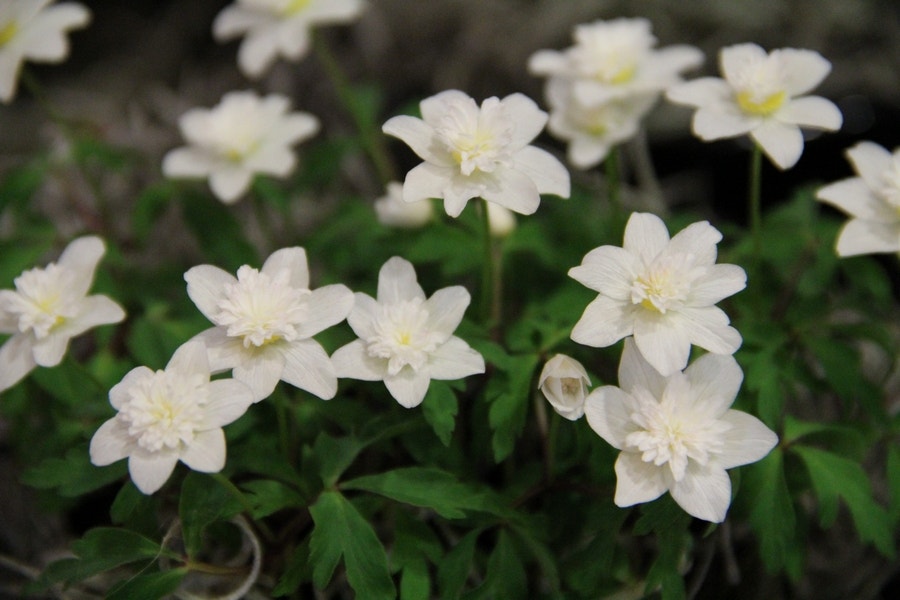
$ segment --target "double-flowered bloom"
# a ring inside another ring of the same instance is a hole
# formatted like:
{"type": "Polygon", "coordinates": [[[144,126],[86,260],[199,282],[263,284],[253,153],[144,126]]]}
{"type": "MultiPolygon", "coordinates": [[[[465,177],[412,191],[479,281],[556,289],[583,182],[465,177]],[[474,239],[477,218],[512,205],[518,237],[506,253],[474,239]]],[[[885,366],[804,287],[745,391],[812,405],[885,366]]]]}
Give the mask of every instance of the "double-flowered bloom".
{"type": "Polygon", "coordinates": [[[0,102],[9,103],[16,93],[18,77],[24,61],[55,63],[63,61],[68,56],[69,44],[66,35],[68,31],[86,26],[90,20],[90,12],[83,5],[72,2],[53,4],[53,0],[4,0],[0,5],[0,102]]]}
{"type": "Polygon", "coordinates": [[[275,251],[259,270],[246,265],[239,268],[236,277],[213,265],[198,265],[185,273],[188,294],[200,310],[215,326],[194,337],[208,348],[210,368],[215,373],[231,370],[234,378],[251,386],[255,402],[270,396],[280,379],[324,399],[332,399],[337,389],[335,370],[325,350],[312,336],[344,320],[354,303],[353,293],[341,283],[310,290],[306,251],[298,246],[275,251]]]}
{"type": "Polygon", "coordinates": [[[290,174],[296,165],[296,158],[292,146],[314,135],[319,130],[319,121],[312,115],[300,111],[289,112],[291,102],[285,97],[274,93],[262,98],[252,91],[228,92],[216,107],[211,109],[193,108],[181,116],[179,123],[182,134],[189,145],[170,150],[164,158],[162,168],[165,176],[177,178],[209,178],[209,184],[214,194],[223,202],[229,204],[236,202],[249,188],[256,173],[283,178],[290,174]]]}
{"type": "Polygon", "coordinates": [[[778,168],[787,169],[795,165],[802,154],[804,143],[801,127],[831,131],[839,129],[842,123],[842,114],[832,102],[822,97],[806,95],[823,81],[830,71],[832,64],[815,51],[787,48],[767,52],[756,44],[746,43],[723,48],[720,53],[720,69],[724,79],[712,77],[701,78],[670,88],[666,95],[670,101],[698,108],[691,123],[695,135],[706,141],[735,137],[748,134],[778,168]]]}
{"type": "Polygon", "coordinates": [[[841,256],[849,256],[873,253],[900,252],[900,147],[892,153],[879,145],[868,141],[859,143],[847,150],[846,154],[857,175],[820,188],[815,197],[849,214],[852,218],[843,226],[836,243],[836,253],[841,256]]]}
{"type": "Polygon", "coordinates": [[[424,162],[411,170],[405,178],[402,193],[404,202],[415,202],[430,198],[441,198],[448,216],[458,217],[470,199],[479,197],[522,214],[533,214],[539,206],[541,193],[568,197],[570,190],[569,173],[563,165],[549,153],[530,144],[542,131],[548,117],[532,100],[517,92],[502,99],[492,97],[484,100],[480,106],[462,91],[448,90],[420,102],[422,119],[404,115],[391,118],[383,126],[384,132],[405,142],[424,162]]]}
{"type": "Polygon", "coordinates": [[[444,287],[428,298],[419,284],[412,264],[399,257],[393,257],[384,264],[379,273],[377,299],[363,293],[356,293],[354,306],[347,320],[358,339],[338,349],[332,356],[338,377],[372,381],[382,381],[398,403],[407,408],[415,407],[423,401],[431,380],[453,380],[484,372],[485,366],[482,356],[464,341],[453,334],[470,302],[470,294],[461,286],[444,287]]]}
{"type": "Polygon", "coordinates": [[[746,274],[740,266],[716,263],[717,244],[722,238],[721,233],[705,221],[692,224],[670,239],[666,226],[660,218],[648,213],[633,213],[626,226],[623,247],[602,246],[587,253],[580,266],[571,268],[568,275],[600,294],[586,308],[570,335],[575,342],[596,347],[605,347],[633,334],[635,345],[651,365],[666,377],[686,367],[692,343],[715,354],[733,354],[743,341],[738,331],[729,325],[729,317],[714,304],[743,289],[746,284],[746,274]]]}
{"type": "Polygon", "coordinates": [[[73,240],[63,252],[58,261],[45,267],[27,270],[14,280],[16,290],[0,290],[0,334],[12,334],[0,349],[0,392],[13,386],[37,366],[52,367],[60,363],[68,347],[70,339],[96,326],[117,323],[124,319],[126,313],[119,305],[105,295],[87,295],[92,284],[97,265],[106,250],[101,238],[89,236],[73,240]]]}
{"type": "Polygon", "coordinates": [[[130,475],[137,488],[145,494],[152,494],[166,482],[179,460],[195,471],[218,472],[224,467],[226,456],[226,441],[222,427],[241,417],[253,402],[253,393],[249,387],[233,379],[210,380],[211,372],[206,350],[201,342],[191,341],[179,347],[164,370],[154,371],[144,366],[132,369],[109,393],[110,403],[118,412],[95,432],[90,444],[91,462],[98,466],[105,466],[127,457],[130,475]]]}
{"type": "Polygon", "coordinates": [[[631,340],[626,340],[618,374],[619,386],[603,386],[592,391],[585,403],[585,415],[590,427],[611,445],[621,451],[615,464],[617,483],[614,500],[617,505],[625,507],[654,500],[668,491],[676,502],[690,515],[711,522],[723,522],[731,500],[731,482],[725,470],[754,462],[764,458],[777,442],[777,436],[756,417],[731,408],[743,378],[742,371],[732,356],[706,354],[695,361],[683,372],[677,371],[667,376],[660,375],[643,357],[631,340]]]}

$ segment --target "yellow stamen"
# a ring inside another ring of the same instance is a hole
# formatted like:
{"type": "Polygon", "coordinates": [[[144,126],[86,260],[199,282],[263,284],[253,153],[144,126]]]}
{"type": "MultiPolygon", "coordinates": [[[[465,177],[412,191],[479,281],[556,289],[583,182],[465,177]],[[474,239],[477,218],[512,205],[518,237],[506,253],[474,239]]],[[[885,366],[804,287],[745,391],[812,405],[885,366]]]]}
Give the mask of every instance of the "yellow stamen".
{"type": "Polygon", "coordinates": [[[295,14],[300,12],[306,9],[312,0],[291,0],[284,9],[284,14],[289,15],[295,14]]]}
{"type": "Polygon", "coordinates": [[[637,68],[633,65],[627,65],[619,69],[611,72],[603,70],[597,73],[597,78],[601,83],[617,85],[627,83],[633,79],[637,68]]]}
{"type": "Polygon", "coordinates": [[[10,42],[18,33],[19,29],[18,25],[14,20],[0,27],[0,48],[1,48],[10,42]]]}
{"type": "Polygon", "coordinates": [[[787,94],[783,91],[777,92],[766,97],[762,101],[757,101],[751,92],[744,91],[737,94],[736,100],[739,106],[744,112],[755,115],[766,116],[770,115],[776,111],[783,105],[787,94]]]}

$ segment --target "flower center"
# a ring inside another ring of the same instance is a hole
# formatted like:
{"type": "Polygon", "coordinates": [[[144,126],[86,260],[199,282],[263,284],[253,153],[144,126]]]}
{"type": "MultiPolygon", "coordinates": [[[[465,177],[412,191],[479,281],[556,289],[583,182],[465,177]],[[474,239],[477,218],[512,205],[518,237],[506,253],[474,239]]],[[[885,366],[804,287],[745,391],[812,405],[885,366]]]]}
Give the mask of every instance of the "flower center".
{"type": "Polygon", "coordinates": [[[751,91],[743,91],[737,93],[736,100],[739,106],[744,112],[755,115],[764,116],[770,115],[777,111],[784,103],[787,96],[785,91],[780,91],[761,96],[751,91]]]}
{"type": "Polygon", "coordinates": [[[650,51],[656,40],[650,33],[644,22],[619,22],[585,27],[576,31],[577,46],[573,50],[572,55],[576,69],[582,76],[592,78],[601,83],[611,85],[622,85],[633,80],[637,72],[639,64],[650,51]]]}
{"type": "Polygon", "coordinates": [[[583,381],[579,378],[571,378],[568,377],[560,379],[561,390],[564,396],[579,396],[583,391],[583,381]]]}
{"type": "Polygon", "coordinates": [[[768,55],[764,60],[747,63],[736,76],[735,81],[731,82],[736,90],[735,100],[740,108],[746,113],[759,116],[768,116],[780,109],[788,98],[783,83],[784,79],[782,65],[778,54],[768,55]]]}
{"type": "Polygon", "coordinates": [[[699,275],[699,271],[692,267],[693,257],[686,254],[678,254],[657,259],[640,275],[632,282],[631,293],[632,304],[639,304],[644,308],[664,314],[669,310],[680,307],[687,298],[691,288],[692,281],[699,275]]]}
{"type": "Polygon", "coordinates": [[[289,284],[290,272],[286,269],[281,269],[272,277],[244,264],[237,272],[238,282],[226,284],[224,297],[218,302],[219,311],[213,320],[216,324],[227,327],[227,336],[242,337],[244,348],[259,347],[283,340],[290,341],[298,339],[300,335],[297,329],[307,318],[309,289],[296,289],[289,284]]]}
{"type": "Polygon", "coordinates": [[[510,151],[507,147],[511,141],[514,124],[504,113],[497,98],[490,98],[484,101],[480,110],[473,100],[467,99],[452,103],[435,129],[437,135],[446,146],[455,162],[459,164],[461,173],[467,177],[476,171],[493,172],[497,166],[508,163],[510,151]]]}
{"type": "Polygon", "coordinates": [[[303,11],[308,7],[312,0],[290,0],[284,8],[282,12],[286,16],[293,15],[303,11]]]}
{"type": "Polygon", "coordinates": [[[182,443],[190,444],[203,422],[203,406],[208,400],[208,378],[198,374],[188,375],[157,371],[150,376],[136,383],[129,391],[129,398],[117,416],[127,425],[129,435],[133,436],[140,447],[155,453],[165,448],[171,450],[178,449],[182,443]]]}
{"type": "Polygon", "coordinates": [[[19,27],[17,22],[13,20],[0,27],[0,49],[6,45],[14,38],[15,38],[19,31],[19,27]]]}
{"type": "Polygon", "coordinates": [[[380,313],[376,317],[374,325],[375,334],[366,340],[366,348],[370,356],[388,359],[388,373],[395,376],[403,367],[409,365],[415,372],[426,364],[429,355],[445,340],[442,334],[427,330],[428,313],[420,298],[389,305],[382,305],[380,313]]]}
{"type": "Polygon", "coordinates": [[[35,268],[24,272],[14,280],[16,292],[3,293],[2,300],[5,310],[18,316],[18,330],[23,333],[31,331],[37,339],[45,338],[57,327],[76,315],[78,308],[78,302],[71,291],[76,282],[76,276],[72,271],[51,262],[45,269],[35,268]]]}

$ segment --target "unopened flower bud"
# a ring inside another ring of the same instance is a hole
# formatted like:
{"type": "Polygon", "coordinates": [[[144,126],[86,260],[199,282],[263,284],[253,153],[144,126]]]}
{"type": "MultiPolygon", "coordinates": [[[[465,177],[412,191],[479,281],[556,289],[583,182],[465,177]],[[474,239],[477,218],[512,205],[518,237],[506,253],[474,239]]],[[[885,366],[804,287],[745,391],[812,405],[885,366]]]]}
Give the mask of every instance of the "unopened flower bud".
{"type": "Polygon", "coordinates": [[[404,202],[402,198],[402,184],[390,181],[387,185],[387,194],[376,201],[374,207],[379,222],[386,226],[411,229],[422,227],[432,219],[433,213],[433,207],[431,201],[426,199],[410,203],[404,202]]]}
{"type": "Polygon", "coordinates": [[[591,383],[586,371],[580,362],[566,355],[556,354],[545,364],[539,379],[539,388],[546,398],[557,412],[565,418],[573,421],[582,417],[584,413],[584,403],[591,383]]]}

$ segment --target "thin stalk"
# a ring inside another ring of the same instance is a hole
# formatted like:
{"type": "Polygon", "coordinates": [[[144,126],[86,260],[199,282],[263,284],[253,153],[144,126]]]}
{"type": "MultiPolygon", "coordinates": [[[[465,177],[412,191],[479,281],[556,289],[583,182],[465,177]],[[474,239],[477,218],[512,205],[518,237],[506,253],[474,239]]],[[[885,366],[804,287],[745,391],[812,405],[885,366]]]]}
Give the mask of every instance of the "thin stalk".
{"type": "Polygon", "coordinates": [[[750,225],[754,257],[758,264],[760,260],[762,248],[761,231],[761,182],[762,160],[762,149],[758,144],[754,144],[751,156],[749,172],[748,220],[750,225]]]}
{"type": "MultiPolygon", "coordinates": [[[[245,494],[233,483],[220,472],[210,474],[213,478],[229,492],[240,504],[249,517],[252,517],[253,511],[253,506],[245,494]]],[[[256,520],[253,522],[266,540],[271,542],[276,539],[274,535],[264,522],[256,520]]]]}
{"type": "Polygon", "coordinates": [[[494,297],[496,289],[495,282],[493,240],[491,235],[489,214],[486,200],[481,199],[476,205],[481,217],[483,228],[483,249],[482,290],[481,306],[484,321],[492,327],[496,324],[495,319],[496,307],[499,307],[499,303],[494,297]]]}
{"type": "Polygon", "coordinates": [[[606,175],[609,201],[613,210],[617,215],[621,215],[623,211],[620,194],[620,184],[619,147],[614,147],[609,152],[605,161],[605,171],[606,175]]]}

